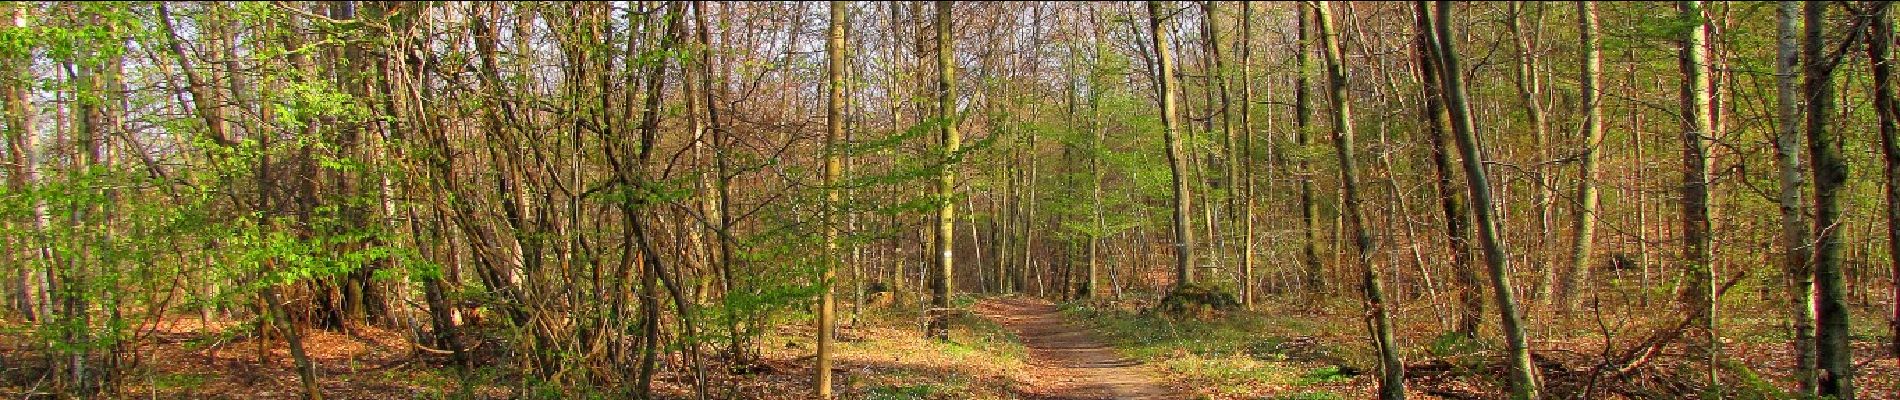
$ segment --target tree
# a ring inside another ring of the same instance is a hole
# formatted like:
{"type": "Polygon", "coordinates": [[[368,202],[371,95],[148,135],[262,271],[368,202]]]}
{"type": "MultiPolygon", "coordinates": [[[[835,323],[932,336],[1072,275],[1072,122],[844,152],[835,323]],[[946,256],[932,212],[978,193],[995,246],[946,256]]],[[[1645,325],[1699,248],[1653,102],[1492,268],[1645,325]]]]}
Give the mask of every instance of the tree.
{"type": "Polygon", "coordinates": [[[1580,36],[1579,104],[1582,108],[1584,141],[1581,150],[1577,192],[1577,209],[1573,217],[1573,239],[1570,251],[1570,261],[1554,301],[1564,311],[1575,307],[1575,294],[1581,285],[1589,281],[1599,199],[1596,180],[1601,156],[1597,150],[1603,141],[1602,115],[1599,92],[1601,86],[1599,72],[1601,64],[1597,32],[1596,4],[1586,1],[1576,2],[1580,36]]]}
{"type": "Polygon", "coordinates": [[[1541,389],[1530,353],[1527,337],[1518,313],[1505,247],[1500,238],[1500,228],[1494,216],[1495,208],[1476,133],[1468,103],[1451,23],[1453,8],[1449,1],[1441,0],[1436,4],[1432,30],[1436,33],[1432,36],[1439,70],[1443,72],[1438,83],[1445,95],[1455,140],[1461,156],[1474,215],[1479,228],[1478,237],[1492,281],[1492,287],[1501,318],[1501,324],[1506,336],[1511,375],[1511,397],[1516,400],[1539,399],[1541,389]]]}
{"type": "MultiPolygon", "coordinates": [[[[1306,289],[1311,295],[1325,292],[1324,274],[1318,253],[1318,235],[1316,229],[1318,222],[1318,209],[1313,197],[1311,162],[1305,157],[1298,157],[1295,163],[1294,172],[1298,177],[1298,202],[1303,238],[1301,250],[1301,264],[1304,268],[1306,289]]],[[[1295,65],[1296,77],[1294,98],[1295,116],[1295,146],[1303,150],[1311,146],[1311,132],[1312,108],[1310,99],[1312,67],[1311,45],[1312,41],[1309,37],[1309,8],[1303,5],[1296,7],[1297,52],[1295,65]]]]}
{"type": "Polygon", "coordinates": [[[1801,187],[1804,183],[1801,168],[1801,100],[1796,78],[1802,73],[1797,24],[1801,18],[1801,2],[1777,2],[1775,9],[1775,104],[1778,119],[1775,127],[1775,161],[1780,179],[1780,192],[1776,195],[1780,208],[1780,244],[1782,252],[1782,272],[1788,285],[1788,304],[1790,308],[1790,325],[1794,331],[1794,375],[1801,391],[1811,395],[1815,390],[1815,271],[1809,270],[1809,234],[1807,230],[1807,207],[1801,206],[1801,187]]]}
{"type": "Polygon", "coordinates": [[[1802,203],[1804,180],[1801,159],[1802,146],[1800,96],[1797,80],[1800,73],[1800,53],[1797,26],[1800,17],[1801,1],[1780,1],[1777,6],[1777,58],[1776,62],[1777,108],[1776,159],[1779,177],[1779,192],[1777,196],[1781,218],[1779,233],[1782,255],[1782,268],[1787,285],[1794,353],[1793,375],[1803,393],[1812,394],[1816,390],[1813,285],[1813,273],[1809,265],[1811,250],[1806,222],[1808,211],[1802,203]]]}
{"type": "Polygon", "coordinates": [[[1341,205],[1352,234],[1354,250],[1358,253],[1356,266],[1362,271],[1362,283],[1371,317],[1372,335],[1379,352],[1381,365],[1379,392],[1382,400],[1398,400],[1404,398],[1404,366],[1399,354],[1384,296],[1383,280],[1380,271],[1372,263],[1377,250],[1377,245],[1366,224],[1357,184],[1358,174],[1354,153],[1354,128],[1344,60],[1328,2],[1314,2],[1315,19],[1325,60],[1334,127],[1333,141],[1340,172],[1340,183],[1344,192],[1344,200],[1341,205]]]}
{"type": "Polygon", "coordinates": [[[1194,246],[1190,229],[1191,205],[1185,156],[1177,129],[1178,123],[1175,101],[1174,67],[1168,45],[1166,15],[1173,15],[1171,11],[1163,10],[1163,5],[1158,1],[1148,1],[1149,27],[1152,33],[1152,48],[1158,64],[1157,85],[1160,111],[1172,185],[1173,222],[1176,287],[1193,283],[1192,264],[1194,246]]]}
{"type": "Polygon", "coordinates": [[[1680,1],[1678,5],[1682,20],[1692,24],[1681,40],[1679,58],[1682,75],[1681,94],[1683,157],[1682,207],[1683,213],[1682,236],[1691,289],[1683,292],[1686,315],[1703,329],[1709,384],[1713,387],[1717,378],[1716,370],[1720,344],[1716,335],[1715,305],[1716,291],[1712,262],[1708,169],[1710,162],[1706,148],[1714,125],[1711,116],[1706,45],[1708,36],[1701,3],[1697,1],[1680,1]]]}
{"type": "MultiPolygon", "coordinates": [[[[1227,215],[1233,224],[1241,225],[1239,259],[1241,276],[1237,296],[1244,305],[1248,303],[1252,270],[1251,221],[1241,219],[1248,218],[1241,205],[1246,184],[1241,177],[1241,168],[1244,163],[1245,151],[1235,125],[1234,107],[1229,97],[1229,78],[1220,37],[1223,30],[1216,1],[1208,0],[1202,2],[1202,10],[1205,18],[1207,41],[1208,75],[1215,82],[1207,89],[1218,96],[1209,107],[1217,108],[1221,118],[1220,125],[1224,164],[1224,178],[1227,194],[1227,215]]],[[[1221,236],[1209,235],[1217,239],[1221,236]]],[[[1245,85],[1244,76],[1241,85],[1245,85]]]]}
{"type": "MultiPolygon", "coordinates": [[[[1540,63],[1532,38],[1536,33],[1528,33],[1523,29],[1525,1],[1508,1],[1507,8],[1509,22],[1507,30],[1515,50],[1517,65],[1513,79],[1518,93],[1520,107],[1528,120],[1531,142],[1539,159],[1530,169],[1532,189],[1534,196],[1531,200],[1534,213],[1532,224],[1538,232],[1537,239],[1531,247],[1540,255],[1552,240],[1552,204],[1554,184],[1549,178],[1541,158],[1547,158],[1549,141],[1545,110],[1542,100],[1542,83],[1539,75],[1540,63]]],[[[1535,254],[1531,259],[1532,267],[1540,272],[1540,278],[1535,281],[1533,291],[1530,295],[1533,301],[1548,302],[1552,300],[1551,291],[1556,275],[1556,268],[1546,264],[1547,258],[1535,254]]]]}
{"type": "MultiPolygon", "coordinates": [[[[36,159],[39,143],[36,131],[36,117],[29,95],[34,79],[31,69],[33,46],[23,46],[8,52],[0,62],[0,88],[0,96],[4,96],[5,128],[10,167],[8,184],[11,191],[23,191],[40,183],[41,178],[36,159]]],[[[18,309],[27,320],[40,321],[52,312],[52,265],[48,264],[54,259],[54,250],[43,242],[50,223],[48,208],[44,201],[35,199],[28,207],[32,210],[26,224],[31,237],[17,238],[12,242],[31,249],[29,255],[37,261],[25,263],[16,273],[18,295],[13,300],[18,309]]],[[[29,8],[24,4],[8,4],[0,7],[0,27],[7,29],[28,29],[29,8]]]]}
{"type": "Polygon", "coordinates": [[[1238,184],[1240,188],[1242,229],[1240,301],[1243,306],[1250,309],[1254,306],[1258,284],[1255,277],[1256,262],[1256,177],[1255,136],[1252,106],[1255,96],[1252,75],[1252,45],[1254,2],[1242,2],[1240,41],[1240,61],[1239,84],[1242,89],[1239,111],[1241,144],[1238,152],[1243,176],[1238,184]]]}
{"type": "MultiPolygon", "coordinates": [[[[1889,239],[1889,254],[1900,254],[1900,105],[1896,104],[1893,82],[1892,52],[1894,29],[1888,5],[1872,5],[1873,10],[1868,15],[1870,29],[1867,48],[1871,65],[1874,88],[1873,92],[1882,150],[1885,182],[1886,228],[1889,239]]],[[[1900,357],[1900,300],[1890,307],[1890,332],[1896,335],[1889,342],[1889,353],[1895,357],[1900,357]]],[[[1889,267],[1895,274],[1896,279],[1900,279],[1900,257],[1889,257],[1889,267]]],[[[1896,281],[1890,288],[1896,299],[1900,299],[1900,281],[1896,281]]]]}
{"type": "Polygon", "coordinates": [[[842,169],[840,154],[843,150],[841,140],[844,135],[844,117],[845,51],[846,2],[835,0],[829,3],[830,18],[827,45],[827,130],[825,138],[823,168],[823,185],[825,189],[824,226],[824,265],[819,276],[821,289],[819,309],[815,384],[818,398],[832,399],[832,352],[835,323],[833,290],[836,268],[839,263],[839,213],[842,207],[839,187],[842,169]]]}
{"type": "Polygon", "coordinates": [[[957,128],[957,111],[956,68],[951,30],[953,1],[939,0],[935,2],[936,19],[937,57],[939,68],[937,110],[941,146],[938,152],[938,183],[935,201],[936,215],[933,239],[935,263],[932,273],[932,304],[937,310],[926,330],[927,337],[948,340],[948,314],[954,289],[953,252],[956,176],[952,168],[959,154],[960,138],[957,128]]]}
{"type": "MultiPolygon", "coordinates": [[[[1840,133],[1832,131],[1828,123],[1835,106],[1833,74],[1842,54],[1827,54],[1825,31],[1828,2],[1809,2],[1804,7],[1805,40],[1803,44],[1804,84],[1808,107],[1806,129],[1810,167],[1814,188],[1813,223],[1813,243],[1815,247],[1812,266],[1816,307],[1816,353],[1818,394],[1844,400],[1854,400],[1854,366],[1850,347],[1849,312],[1846,302],[1847,296],[1841,264],[1843,240],[1840,232],[1842,189],[1848,175],[1848,167],[1842,154],[1843,139],[1840,133]]],[[[1850,39],[1858,34],[1858,26],[1850,30],[1850,39]]]]}
{"type": "Polygon", "coordinates": [[[1424,118],[1434,172],[1433,183],[1443,217],[1450,261],[1458,287],[1459,312],[1455,331],[1469,338],[1477,338],[1484,308],[1483,287],[1478,271],[1472,260],[1469,226],[1469,214],[1465,209],[1465,201],[1453,181],[1457,173],[1452,163],[1450,153],[1456,150],[1446,136],[1452,131],[1451,116],[1445,104],[1445,94],[1438,82],[1442,82],[1440,66],[1436,61],[1429,2],[1415,2],[1415,39],[1418,50],[1420,78],[1424,101],[1424,118]]]}

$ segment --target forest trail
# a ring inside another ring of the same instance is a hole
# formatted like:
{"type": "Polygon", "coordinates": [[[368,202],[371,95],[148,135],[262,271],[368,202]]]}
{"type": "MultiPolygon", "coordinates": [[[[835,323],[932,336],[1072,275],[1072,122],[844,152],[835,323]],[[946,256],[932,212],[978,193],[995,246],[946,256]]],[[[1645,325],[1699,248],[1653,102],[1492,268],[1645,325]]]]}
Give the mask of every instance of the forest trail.
{"type": "Polygon", "coordinates": [[[1173,399],[1182,397],[1171,393],[1155,379],[1145,365],[1117,354],[1115,350],[1097,338],[1092,331],[1065,320],[1055,305],[1043,300],[1018,297],[985,299],[972,307],[976,313],[1001,325],[1017,335],[1029,352],[1029,394],[1041,399],[1142,399],[1173,399]]]}

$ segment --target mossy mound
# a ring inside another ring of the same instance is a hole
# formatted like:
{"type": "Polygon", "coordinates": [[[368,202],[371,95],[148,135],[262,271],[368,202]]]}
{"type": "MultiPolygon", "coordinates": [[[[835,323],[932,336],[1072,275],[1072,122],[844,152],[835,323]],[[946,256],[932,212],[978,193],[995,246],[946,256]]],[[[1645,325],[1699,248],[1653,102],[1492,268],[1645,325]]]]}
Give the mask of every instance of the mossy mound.
{"type": "Polygon", "coordinates": [[[1156,308],[1161,312],[1174,315],[1204,315],[1238,310],[1241,306],[1234,294],[1220,287],[1196,283],[1191,283],[1178,286],[1169,293],[1156,308]]]}

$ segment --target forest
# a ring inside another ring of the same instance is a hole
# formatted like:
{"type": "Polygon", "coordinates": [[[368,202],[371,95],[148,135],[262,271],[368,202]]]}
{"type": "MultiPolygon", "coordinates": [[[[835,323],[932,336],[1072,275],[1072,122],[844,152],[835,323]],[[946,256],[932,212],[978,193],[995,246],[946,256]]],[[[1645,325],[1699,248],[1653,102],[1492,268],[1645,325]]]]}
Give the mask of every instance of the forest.
{"type": "Polygon", "coordinates": [[[0,1],[0,398],[39,399],[1375,399],[1900,399],[1900,110],[1894,80],[1895,13],[1888,1],[1413,1],[1125,1],[536,2],[342,1],[0,1]]]}

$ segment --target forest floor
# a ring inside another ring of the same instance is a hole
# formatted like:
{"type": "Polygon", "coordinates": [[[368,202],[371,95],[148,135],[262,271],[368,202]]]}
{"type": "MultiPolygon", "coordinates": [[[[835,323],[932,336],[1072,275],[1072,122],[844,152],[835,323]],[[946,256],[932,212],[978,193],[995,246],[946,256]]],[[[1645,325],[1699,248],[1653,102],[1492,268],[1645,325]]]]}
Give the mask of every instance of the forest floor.
{"type": "MultiPolygon", "coordinates": [[[[1129,300],[1056,304],[1027,297],[960,298],[959,306],[972,312],[956,317],[948,342],[922,338],[916,307],[881,305],[842,317],[835,369],[841,399],[902,400],[994,399],[1215,399],[1330,400],[1372,398],[1371,347],[1365,344],[1357,307],[1345,299],[1261,304],[1256,310],[1213,316],[1170,316],[1146,311],[1153,301],[1145,296],[1128,296],[1129,300]]],[[[453,368],[444,355],[418,350],[403,330],[359,326],[347,332],[308,329],[307,344],[329,399],[469,399],[613,397],[621,387],[581,388],[524,382],[498,332],[472,332],[475,361],[473,368],[453,368]]],[[[138,360],[130,360],[121,398],[294,399],[299,393],[298,380],[281,340],[258,341],[240,321],[205,321],[183,316],[138,328],[138,360]]],[[[1407,308],[1396,322],[1408,361],[1408,393],[1413,398],[1492,399],[1501,389],[1501,370],[1495,345],[1447,340],[1430,310],[1407,308]]],[[[809,320],[789,312],[752,342],[759,352],[759,366],[736,373],[710,366],[714,398],[765,399],[809,399],[814,330],[809,320]]],[[[1724,375],[1730,393],[1776,393],[1787,388],[1788,351],[1771,318],[1730,320],[1726,350],[1740,367],[1724,375]]],[[[1588,329],[1546,323],[1545,340],[1537,340],[1539,362],[1554,391],[1574,393],[1586,381],[1602,341],[1585,339],[1588,329]]],[[[36,332],[7,328],[12,322],[0,320],[0,398],[29,398],[46,391],[43,350],[23,347],[36,332]]],[[[1699,367],[1682,348],[1672,347],[1657,356],[1640,379],[1604,377],[1628,393],[1595,393],[1584,398],[1642,398],[1644,393],[1685,393],[1699,367]]],[[[1863,399],[1900,399],[1900,364],[1876,348],[1881,327],[1866,323],[1856,343],[1863,399]]],[[[669,353],[654,386],[660,399],[690,399],[691,376],[678,368],[683,361],[669,353]]],[[[625,371],[579,367],[563,373],[617,376],[625,371]]],[[[1628,326],[1617,342],[1627,343],[1646,328],[1628,326]]]]}

